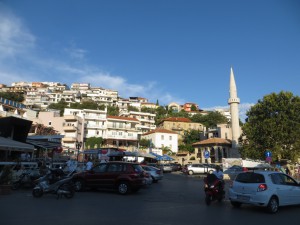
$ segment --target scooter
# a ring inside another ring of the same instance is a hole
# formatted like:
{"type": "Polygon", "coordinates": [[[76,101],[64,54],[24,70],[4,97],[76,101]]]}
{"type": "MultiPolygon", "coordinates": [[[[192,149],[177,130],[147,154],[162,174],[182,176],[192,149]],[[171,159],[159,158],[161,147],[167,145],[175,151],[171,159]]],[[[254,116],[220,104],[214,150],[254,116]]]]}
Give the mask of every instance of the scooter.
{"type": "Polygon", "coordinates": [[[216,175],[212,174],[208,174],[207,177],[204,178],[204,185],[205,197],[205,201],[206,205],[210,205],[212,201],[216,201],[221,202],[224,198],[225,197],[224,186],[223,182],[216,177],[216,175]]]}
{"type": "Polygon", "coordinates": [[[22,172],[20,176],[19,176],[17,180],[12,183],[12,190],[16,190],[22,187],[34,187],[34,180],[38,179],[40,176],[40,174],[36,173],[37,174],[33,174],[32,171],[26,171],[22,172]]]}
{"type": "Polygon", "coordinates": [[[47,174],[41,177],[35,181],[36,185],[33,189],[32,193],[34,197],[39,198],[46,194],[50,193],[51,194],[56,194],[58,199],[62,196],[63,196],[69,199],[74,197],[75,192],[74,185],[72,181],[72,175],[65,175],[62,170],[58,169],[59,170],[54,170],[50,169],[47,174]]]}

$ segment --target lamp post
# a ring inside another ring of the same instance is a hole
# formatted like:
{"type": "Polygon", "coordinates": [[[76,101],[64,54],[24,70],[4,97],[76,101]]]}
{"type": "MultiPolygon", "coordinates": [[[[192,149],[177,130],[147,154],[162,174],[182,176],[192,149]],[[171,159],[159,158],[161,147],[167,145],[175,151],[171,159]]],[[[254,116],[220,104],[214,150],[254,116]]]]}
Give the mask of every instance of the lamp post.
{"type": "Polygon", "coordinates": [[[75,145],[77,150],[77,161],[78,163],[79,155],[79,151],[82,145],[82,142],[80,142],[76,141],[75,145]]]}

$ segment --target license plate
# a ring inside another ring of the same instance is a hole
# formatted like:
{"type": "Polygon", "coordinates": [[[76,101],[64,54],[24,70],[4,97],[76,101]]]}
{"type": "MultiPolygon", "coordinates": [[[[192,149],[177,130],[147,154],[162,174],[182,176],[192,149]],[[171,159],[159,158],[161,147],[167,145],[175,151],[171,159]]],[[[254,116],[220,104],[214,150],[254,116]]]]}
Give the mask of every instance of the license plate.
{"type": "Polygon", "coordinates": [[[245,201],[249,201],[250,199],[250,197],[249,196],[237,195],[237,199],[240,200],[245,201]]]}

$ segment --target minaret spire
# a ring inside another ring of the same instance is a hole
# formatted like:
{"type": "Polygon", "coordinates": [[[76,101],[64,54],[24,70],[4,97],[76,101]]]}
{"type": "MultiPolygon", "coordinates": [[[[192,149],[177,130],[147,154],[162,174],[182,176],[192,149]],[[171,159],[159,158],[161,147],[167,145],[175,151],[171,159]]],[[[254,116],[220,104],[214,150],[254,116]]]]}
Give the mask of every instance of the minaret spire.
{"type": "Polygon", "coordinates": [[[239,111],[238,106],[240,102],[240,100],[237,95],[237,90],[234,76],[233,69],[231,66],[230,77],[230,85],[229,92],[230,96],[228,102],[228,103],[230,106],[231,119],[232,137],[232,148],[237,148],[238,146],[238,139],[240,135],[239,120],[239,111]]]}

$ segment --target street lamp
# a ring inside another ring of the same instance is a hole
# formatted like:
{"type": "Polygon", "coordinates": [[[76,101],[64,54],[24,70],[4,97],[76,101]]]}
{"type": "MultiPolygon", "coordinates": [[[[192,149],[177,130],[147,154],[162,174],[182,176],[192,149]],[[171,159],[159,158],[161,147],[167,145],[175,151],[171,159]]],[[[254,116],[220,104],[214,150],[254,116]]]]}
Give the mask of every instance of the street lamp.
{"type": "Polygon", "coordinates": [[[77,161],[78,163],[79,155],[79,151],[82,145],[82,142],[80,142],[76,141],[75,145],[77,150],[77,161]]]}

